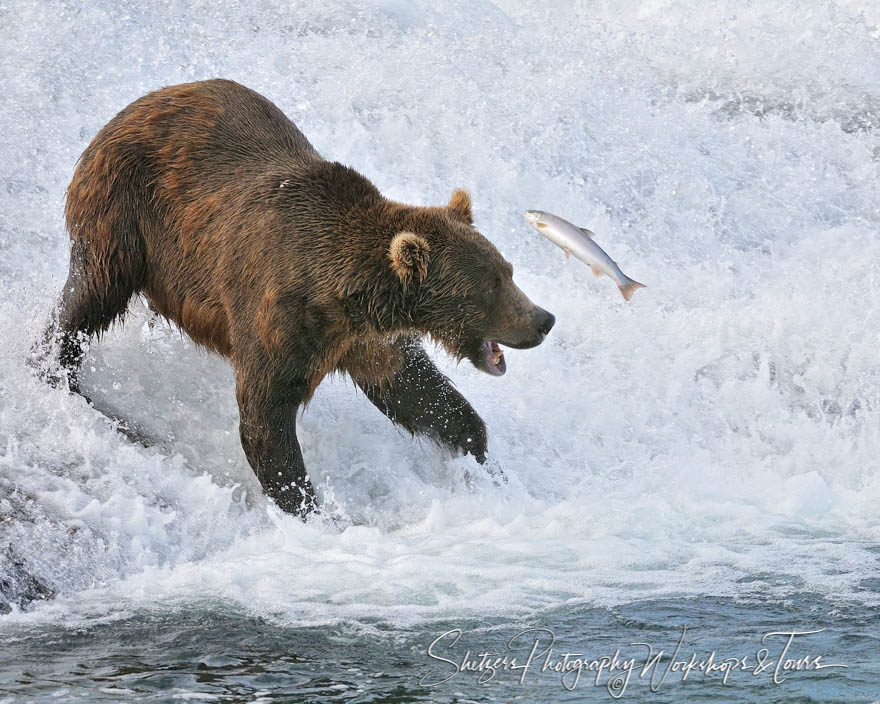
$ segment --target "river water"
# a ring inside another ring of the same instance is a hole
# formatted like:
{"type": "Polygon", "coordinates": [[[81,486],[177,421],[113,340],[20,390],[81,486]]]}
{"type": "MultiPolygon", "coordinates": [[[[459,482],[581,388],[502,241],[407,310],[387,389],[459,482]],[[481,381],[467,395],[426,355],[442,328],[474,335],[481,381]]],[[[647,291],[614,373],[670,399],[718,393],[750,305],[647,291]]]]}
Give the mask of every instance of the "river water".
{"type": "Polygon", "coordinates": [[[880,12],[869,2],[579,2],[564,8],[521,2],[249,2],[77,3],[12,0],[0,4],[0,468],[0,578],[13,612],[0,618],[0,702],[199,699],[222,701],[609,701],[611,673],[586,669],[603,656],[640,659],[663,650],[656,672],[674,655],[737,659],[737,671],[658,675],[634,667],[620,697],[658,701],[875,701],[880,699],[880,367],[876,362],[880,321],[880,137],[880,12]],[[232,369],[133,302],[131,315],[91,348],[82,383],[95,405],[38,383],[23,363],[67,275],[63,199],[78,156],[100,127],[130,101],[159,86],[217,76],[239,80],[277,102],[325,156],[355,166],[395,200],[439,205],[459,186],[471,189],[477,225],[513,263],[518,284],[559,321],[541,348],[507,352],[508,374],[499,380],[433,355],[488,422],[492,462],[507,482],[393,428],[346,379],[327,379],[298,423],[304,456],[327,512],[305,524],[277,512],[263,497],[239,446],[232,369]],[[627,305],[607,278],[599,279],[532,231],[521,215],[529,207],[552,211],[589,228],[629,275],[647,285],[627,305]],[[464,656],[490,652],[522,659],[545,651],[551,631],[556,639],[548,658],[489,674],[464,656]],[[33,575],[56,598],[19,607],[25,575],[33,575]],[[584,656],[577,686],[553,670],[565,651],[584,656]],[[775,671],[784,637],[766,633],[809,632],[795,637],[785,657],[803,666],[785,676],[775,671]]]}

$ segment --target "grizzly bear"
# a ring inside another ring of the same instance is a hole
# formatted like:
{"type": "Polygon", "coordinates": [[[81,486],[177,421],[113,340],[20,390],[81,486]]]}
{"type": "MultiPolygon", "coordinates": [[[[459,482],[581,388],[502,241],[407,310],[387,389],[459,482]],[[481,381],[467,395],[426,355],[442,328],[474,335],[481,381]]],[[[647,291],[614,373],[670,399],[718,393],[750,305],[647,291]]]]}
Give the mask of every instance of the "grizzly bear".
{"type": "Polygon", "coordinates": [[[280,109],[257,93],[230,80],[211,80],[163,88],[139,99],[114,116],[83,152],[66,196],[66,222],[72,243],[68,279],[46,338],[56,341],[61,372],[74,392],[86,341],[124,315],[131,296],[142,292],[154,310],[175,323],[196,342],[227,357],[234,367],[242,447],[266,494],[286,511],[303,515],[315,507],[314,492],[305,469],[295,430],[297,408],[307,403],[322,378],[333,370],[347,373],[384,415],[414,434],[424,434],[457,453],[471,453],[480,464],[486,460],[487,440],[484,422],[425,353],[420,340],[427,335],[455,356],[494,376],[504,374],[506,365],[500,345],[523,349],[539,345],[554,324],[554,316],[533,304],[512,281],[512,267],[474,226],[469,194],[457,189],[446,207],[411,206],[386,199],[368,179],[346,165],[325,160],[280,109]]]}

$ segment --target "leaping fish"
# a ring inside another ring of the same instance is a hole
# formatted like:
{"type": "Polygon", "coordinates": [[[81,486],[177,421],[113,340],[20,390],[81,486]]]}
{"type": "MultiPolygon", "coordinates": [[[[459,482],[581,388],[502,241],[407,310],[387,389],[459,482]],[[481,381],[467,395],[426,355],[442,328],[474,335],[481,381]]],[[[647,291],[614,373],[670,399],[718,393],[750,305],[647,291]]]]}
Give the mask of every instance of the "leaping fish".
{"type": "Polygon", "coordinates": [[[563,218],[550,213],[538,210],[527,210],[524,214],[527,221],[549,240],[563,249],[567,257],[572,254],[588,265],[597,277],[604,273],[615,281],[625,300],[629,301],[636,289],[645,287],[645,285],[629,278],[599,245],[593,239],[595,233],[585,228],[579,228],[563,218]]]}

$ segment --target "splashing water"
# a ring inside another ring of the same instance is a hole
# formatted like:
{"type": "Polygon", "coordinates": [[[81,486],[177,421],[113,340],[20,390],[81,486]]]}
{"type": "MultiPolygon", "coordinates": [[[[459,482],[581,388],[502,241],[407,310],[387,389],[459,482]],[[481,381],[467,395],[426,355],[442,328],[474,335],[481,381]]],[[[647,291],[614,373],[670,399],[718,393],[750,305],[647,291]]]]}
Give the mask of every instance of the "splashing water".
{"type": "Polygon", "coordinates": [[[568,10],[509,0],[435,4],[433,9],[403,0],[357,3],[78,3],[11,1],[2,8],[0,178],[0,544],[15,547],[0,576],[9,579],[16,559],[57,595],[53,601],[5,617],[4,629],[20,624],[75,623],[208,598],[286,625],[413,628],[447,618],[525,618],[568,603],[593,608],[680,596],[783,599],[800,592],[872,608],[880,606],[875,547],[880,541],[880,373],[876,354],[880,317],[880,137],[880,12],[869,2],[762,2],[739,8],[662,1],[581,3],[568,10]],[[510,481],[500,484],[469,459],[450,459],[432,445],[397,430],[345,379],[326,380],[299,425],[306,466],[335,521],[303,523],[275,511],[262,495],[239,445],[231,368],[134,303],[129,317],[90,349],[82,384],[95,406],[35,381],[24,362],[65,280],[68,248],[62,215],[64,192],[79,154],[104,123],[130,101],[159,86],[216,76],[237,79],[275,101],[326,157],[353,165],[397,201],[444,204],[455,186],[471,189],[478,227],[512,261],[519,286],[559,321],[544,346],[507,354],[509,372],[500,380],[434,355],[488,423],[492,460],[510,481]],[[526,208],[542,208],[601,233],[603,245],[647,289],[629,303],[534,233],[521,217],[526,208]],[[121,434],[107,416],[123,419],[148,446],[121,434]]]}

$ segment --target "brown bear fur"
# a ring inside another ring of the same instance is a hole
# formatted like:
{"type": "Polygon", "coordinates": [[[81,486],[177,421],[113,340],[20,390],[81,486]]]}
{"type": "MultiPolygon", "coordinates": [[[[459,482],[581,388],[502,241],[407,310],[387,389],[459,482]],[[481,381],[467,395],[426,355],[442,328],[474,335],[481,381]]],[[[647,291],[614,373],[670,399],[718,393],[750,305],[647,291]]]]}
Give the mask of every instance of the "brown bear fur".
{"type": "Polygon", "coordinates": [[[124,314],[131,296],[141,291],[156,311],[173,321],[199,343],[229,358],[236,372],[242,446],[266,493],[288,512],[307,512],[315,502],[295,433],[295,415],[327,373],[346,371],[384,413],[413,433],[425,433],[455,451],[472,453],[481,463],[486,457],[486,432],[482,420],[424,353],[418,338],[429,334],[454,354],[493,374],[504,373],[494,341],[518,348],[538,345],[553,324],[553,316],[532,304],[512,282],[512,268],[474,227],[469,194],[455,190],[447,207],[408,206],[385,199],[368,179],[345,165],[324,160],[279,109],[257,93],[229,80],[213,80],[164,88],[131,103],[101,130],[81,157],[68,192],[65,215],[72,242],[70,272],[50,335],[60,342],[60,361],[74,390],[84,342],[124,314]]]}

